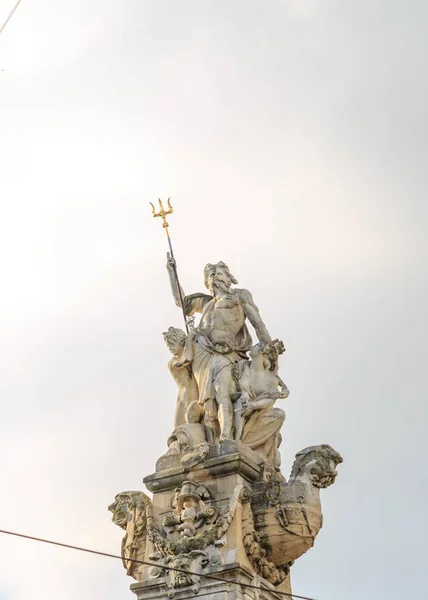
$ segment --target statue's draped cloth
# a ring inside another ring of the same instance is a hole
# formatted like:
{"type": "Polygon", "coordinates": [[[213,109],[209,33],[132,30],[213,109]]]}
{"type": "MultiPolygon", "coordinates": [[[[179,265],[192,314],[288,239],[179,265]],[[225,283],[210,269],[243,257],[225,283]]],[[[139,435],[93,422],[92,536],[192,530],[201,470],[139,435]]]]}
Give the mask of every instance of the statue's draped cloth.
{"type": "MultiPolygon", "coordinates": [[[[280,408],[274,406],[275,400],[271,399],[265,408],[253,411],[245,420],[241,440],[253,450],[259,453],[272,463],[275,464],[277,449],[278,435],[285,419],[285,412],[280,408]]],[[[257,392],[253,385],[250,373],[251,370],[249,362],[240,362],[240,383],[241,389],[248,393],[251,400],[256,402],[261,397],[268,399],[268,392],[257,397],[257,392]]]]}
{"type": "Polygon", "coordinates": [[[208,337],[201,331],[197,331],[194,337],[188,338],[188,344],[191,344],[191,348],[186,348],[186,354],[192,356],[192,370],[198,385],[199,395],[199,402],[202,404],[210,400],[214,400],[216,396],[215,391],[215,385],[216,379],[220,371],[236,363],[244,357],[246,352],[251,346],[251,338],[245,325],[238,335],[233,349],[226,345],[212,344],[208,337]]]}
{"type": "Polygon", "coordinates": [[[260,410],[256,410],[249,416],[244,425],[241,441],[248,446],[254,451],[259,453],[273,464],[275,464],[277,451],[278,435],[285,418],[285,414],[283,410],[277,407],[274,407],[260,410]]]}

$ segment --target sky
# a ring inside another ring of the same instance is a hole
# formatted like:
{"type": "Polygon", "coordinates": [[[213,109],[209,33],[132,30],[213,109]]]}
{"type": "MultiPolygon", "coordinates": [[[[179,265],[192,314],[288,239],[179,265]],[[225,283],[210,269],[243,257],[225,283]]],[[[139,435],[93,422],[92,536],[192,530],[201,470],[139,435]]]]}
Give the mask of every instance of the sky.
{"type": "MultiPolygon", "coordinates": [[[[428,79],[426,66],[428,6],[424,0],[233,0],[90,0],[24,0],[0,37],[0,475],[0,528],[119,554],[122,531],[113,525],[107,507],[121,490],[144,489],[141,478],[152,473],[172,428],[176,389],[167,369],[169,354],[161,334],[170,326],[181,326],[181,316],[172,299],[165,267],[166,240],[159,221],[151,218],[149,203],[170,196],[175,210],[169,221],[184,292],[203,291],[203,265],[224,260],[244,288],[250,289],[272,336],[282,339],[287,349],[279,369],[292,394],[282,405],[286,412],[281,451],[284,475],[288,476],[295,454],[306,446],[328,442],[345,458],[334,486],[322,491],[324,525],[313,548],[292,567],[293,592],[320,600],[423,598],[426,585],[426,426],[427,230],[428,79]]],[[[133,598],[121,562],[0,535],[0,600],[81,600],[133,598]]],[[[0,23],[6,18],[15,0],[0,0],[0,23]]]]}

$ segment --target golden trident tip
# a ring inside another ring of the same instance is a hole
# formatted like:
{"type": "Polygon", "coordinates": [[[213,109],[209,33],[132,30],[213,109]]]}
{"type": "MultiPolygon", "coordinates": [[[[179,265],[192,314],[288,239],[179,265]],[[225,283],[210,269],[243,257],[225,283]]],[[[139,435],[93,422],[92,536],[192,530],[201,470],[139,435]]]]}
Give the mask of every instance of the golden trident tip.
{"type": "Polygon", "coordinates": [[[165,210],[161,200],[159,198],[159,205],[160,209],[157,213],[155,207],[150,201],[153,217],[161,217],[163,221],[163,227],[165,230],[167,236],[169,248],[168,258],[173,270],[180,300],[180,303],[187,333],[189,333],[190,328],[193,328],[193,323],[190,319],[188,320],[185,309],[182,289],[179,282],[178,274],[171,239],[169,233],[169,227],[166,218],[167,215],[173,213],[173,209],[170,202],[170,198],[168,198],[167,205],[169,209],[165,210]]]}
{"type": "Polygon", "coordinates": [[[170,198],[168,198],[168,210],[165,210],[161,200],[159,198],[159,203],[160,209],[157,213],[155,207],[150,201],[150,205],[152,206],[152,211],[153,217],[161,217],[163,220],[163,226],[164,228],[168,228],[168,224],[166,220],[166,216],[169,214],[173,213],[173,209],[170,202],[170,198]]]}

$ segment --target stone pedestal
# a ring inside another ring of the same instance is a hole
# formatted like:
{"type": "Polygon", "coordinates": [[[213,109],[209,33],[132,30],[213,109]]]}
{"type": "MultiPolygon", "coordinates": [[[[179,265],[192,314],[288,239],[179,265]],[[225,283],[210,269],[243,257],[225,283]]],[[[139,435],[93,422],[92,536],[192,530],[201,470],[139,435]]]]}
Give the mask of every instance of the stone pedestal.
{"type": "MultiPolygon", "coordinates": [[[[261,457],[239,442],[225,441],[210,447],[208,454],[201,463],[188,470],[182,466],[182,454],[167,454],[159,459],[155,473],[146,477],[143,482],[153,494],[148,521],[148,539],[144,559],[156,566],[142,568],[140,576],[141,583],[131,587],[139,598],[155,598],[167,592],[170,598],[178,593],[184,598],[190,595],[205,593],[227,596],[230,584],[213,581],[202,576],[224,573],[230,581],[250,583],[263,580],[266,589],[273,593],[274,588],[265,578],[278,585],[282,591],[290,591],[289,565],[275,565],[266,558],[267,551],[255,528],[252,505],[257,509],[259,517],[269,505],[269,491],[276,474],[278,482],[284,479],[278,473],[272,470],[261,457]],[[167,568],[174,567],[188,570],[197,574],[192,579],[167,568]],[[192,501],[196,512],[192,520],[192,501]],[[191,517],[186,522],[186,509],[191,517]]],[[[230,593],[252,598],[248,589],[233,585],[230,593]]]]}
{"type": "Polygon", "coordinates": [[[298,453],[288,482],[277,469],[241,442],[226,441],[211,445],[190,468],[186,453],[167,453],[158,460],[155,473],[146,477],[144,483],[153,495],[152,500],[141,492],[121,492],[111,507],[115,522],[127,531],[121,548],[127,573],[139,581],[130,588],[142,600],[167,596],[184,598],[202,595],[251,599],[258,592],[242,585],[246,583],[262,588],[262,596],[268,600],[278,596],[277,592],[291,593],[290,568],[295,560],[312,547],[322,524],[321,506],[319,496],[320,489],[333,484],[337,473],[335,468],[343,459],[328,445],[312,446],[298,453]],[[216,574],[229,580],[230,584],[210,579],[216,574]],[[145,567],[134,560],[151,563],[145,567]]]}
{"type": "MultiPolygon", "coordinates": [[[[201,600],[284,600],[284,596],[278,594],[273,586],[241,565],[235,564],[230,564],[212,571],[212,575],[227,579],[228,582],[207,579],[202,577],[200,581],[200,587],[196,592],[190,587],[185,587],[174,591],[174,600],[188,600],[197,598],[201,600]],[[260,589],[248,588],[245,584],[254,586],[260,589]]],[[[131,589],[136,595],[138,600],[162,600],[168,595],[169,591],[166,583],[147,581],[145,582],[132,584],[131,589]]],[[[291,592],[290,587],[285,591],[291,592]]]]}

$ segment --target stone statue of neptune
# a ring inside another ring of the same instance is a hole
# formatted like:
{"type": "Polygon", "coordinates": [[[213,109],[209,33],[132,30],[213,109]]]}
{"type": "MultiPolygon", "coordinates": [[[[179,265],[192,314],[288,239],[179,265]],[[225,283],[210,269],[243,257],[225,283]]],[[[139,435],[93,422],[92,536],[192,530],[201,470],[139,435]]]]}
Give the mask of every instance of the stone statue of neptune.
{"type": "MultiPolygon", "coordinates": [[[[208,442],[213,443],[217,437],[216,422],[218,411],[219,433],[220,440],[232,438],[233,424],[233,413],[232,396],[237,393],[237,377],[234,373],[234,367],[240,360],[245,359],[252,346],[252,340],[246,325],[246,318],[251,323],[260,342],[272,343],[272,339],[248,290],[230,287],[238,282],[223,261],[215,264],[207,264],[204,270],[204,283],[210,294],[198,293],[186,296],[181,289],[185,315],[190,316],[200,312],[201,317],[198,327],[190,332],[187,339],[184,360],[192,365],[192,371],[197,383],[199,394],[199,402],[204,408],[208,442]]],[[[175,303],[180,307],[180,294],[174,268],[174,259],[168,257],[167,268],[175,303]]]]}

